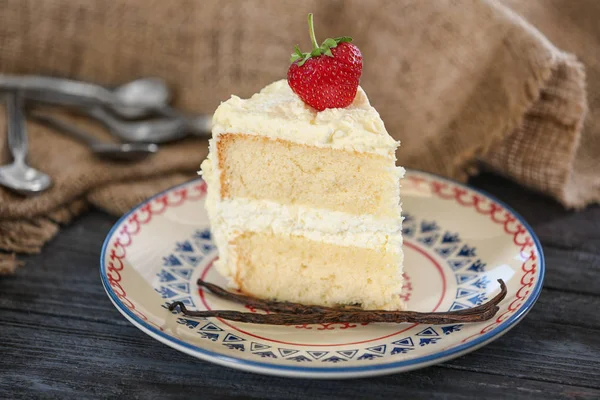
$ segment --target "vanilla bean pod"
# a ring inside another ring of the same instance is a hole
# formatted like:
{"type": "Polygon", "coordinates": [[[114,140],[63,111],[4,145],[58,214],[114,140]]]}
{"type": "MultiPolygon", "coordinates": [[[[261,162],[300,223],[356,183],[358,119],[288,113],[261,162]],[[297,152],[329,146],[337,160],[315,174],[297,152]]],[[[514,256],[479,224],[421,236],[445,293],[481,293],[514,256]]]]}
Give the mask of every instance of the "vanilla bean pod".
{"type": "MultiPolygon", "coordinates": [[[[363,311],[362,309],[351,306],[334,307],[307,305],[289,302],[283,302],[257,298],[229,291],[211,283],[198,279],[197,282],[198,285],[207,289],[213,294],[225,300],[229,300],[237,303],[272,312],[277,312],[295,314],[308,314],[345,311],[363,311]]],[[[461,310],[453,311],[453,315],[460,314],[465,315],[476,314],[480,313],[480,306],[470,308],[461,310]]]]}
{"type": "MultiPolygon", "coordinates": [[[[492,299],[481,305],[467,310],[440,312],[389,311],[379,310],[356,310],[334,309],[327,308],[322,312],[305,313],[306,309],[293,303],[282,303],[288,306],[293,305],[304,313],[296,313],[286,312],[271,314],[263,314],[224,310],[191,311],[187,309],[183,303],[175,302],[169,305],[169,311],[179,307],[184,315],[192,317],[216,317],[228,320],[259,324],[283,325],[298,324],[334,323],[342,322],[355,323],[383,322],[388,323],[400,323],[404,322],[413,323],[437,324],[479,322],[491,319],[499,309],[498,304],[505,298],[507,291],[505,283],[499,278],[501,291],[492,299]]],[[[219,288],[218,293],[226,292],[231,293],[219,288]]],[[[275,302],[281,306],[282,302],[275,302]]]]}
{"type": "Polygon", "coordinates": [[[277,312],[295,314],[308,314],[321,313],[335,311],[340,311],[340,308],[334,308],[330,307],[305,305],[289,302],[283,302],[260,299],[242,294],[231,292],[216,285],[206,282],[199,278],[197,282],[198,285],[207,289],[213,294],[223,299],[232,301],[255,308],[265,310],[272,312],[277,312]]]}

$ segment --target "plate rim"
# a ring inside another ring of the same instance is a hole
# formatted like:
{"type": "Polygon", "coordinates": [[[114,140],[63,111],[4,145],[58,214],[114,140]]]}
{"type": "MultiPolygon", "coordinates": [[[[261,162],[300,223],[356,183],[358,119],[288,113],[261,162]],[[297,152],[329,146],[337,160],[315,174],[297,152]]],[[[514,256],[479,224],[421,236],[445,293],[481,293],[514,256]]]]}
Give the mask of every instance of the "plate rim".
{"type": "Polygon", "coordinates": [[[306,378],[323,378],[321,379],[363,377],[407,371],[425,367],[450,360],[478,349],[505,334],[517,325],[533,307],[541,293],[545,276],[545,258],[541,242],[528,222],[510,206],[495,196],[481,189],[432,173],[416,169],[406,168],[408,173],[413,172],[426,175],[473,191],[500,205],[514,216],[532,238],[534,246],[539,256],[538,262],[539,278],[526,302],[498,328],[490,330],[472,341],[434,353],[410,359],[375,365],[353,366],[332,368],[269,364],[265,362],[242,359],[219,353],[194,345],[165,333],[144,321],[125,306],[118,298],[108,282],[105,260],[109,243],[118,227],[142,206],[167,193],[197,181],[202,181],[202,178],[196,178],[174,186],[160,192],[137,204],[115,222],[107,234],[101,248],[99,272],[104,289],[113,304],[118,311],[137,328],[160,342],[194,357],[221,365],[251,372],[280,376],[306,378]]]}

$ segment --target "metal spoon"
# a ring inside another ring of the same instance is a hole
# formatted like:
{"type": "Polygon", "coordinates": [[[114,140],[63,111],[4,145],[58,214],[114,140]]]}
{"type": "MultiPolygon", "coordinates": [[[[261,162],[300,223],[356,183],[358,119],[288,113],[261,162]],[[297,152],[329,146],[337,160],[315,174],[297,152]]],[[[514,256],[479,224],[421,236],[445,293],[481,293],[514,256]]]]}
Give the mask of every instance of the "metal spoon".
{"type": "Polygon", "coordinates": [[[28,98],[54,104],[77,106],[107,106],[118,114],[128,118],[134,118],[144,116],[156,110],[166,107],[170,99],[170,95],[167,85],[162,79],[154,77],[142,78],[129,82],[111,90],[103,86],[85,82],[59,78],[39,76],[26,76],[0,75],[0,88],[3,89],[23,91],[28,98]]]}
{"type": "Polygon", "coordinates": [[[155,144],[133,143],[106,143],[98,140],[83,130],[73,125],[58,118],[38,112],[31,112],[30,117],[37,121],[41,122],[78,140],[87,144],[95,155],[104,158],[121,161],[140,161],[157,152],[159,147],[155,144]]]}
{"type": "Polygon", "coordinates": [[[129,142],[158,143],[162,143],[177,140],[182,138],[193,132],[200,136],[209,135],[211,127],[211,117],[206,115],[201,115],[193,117],[176,117],[158,118],[140,121],[124,121],[115,117],[100,107],[95,107],[84,110],[87,114],[102,123],[114,134],[121,139],[129,142]]]}
{"type": "Polygon", "coordinates": [[[51,186],[51,179],[48,175],[29,166],[26,163],[28,148],[28,142],[24,116],[23,111],[23,99],[21,93],[17,92],[6,93],[7,129],[8,142],[13,158],[13,163],[5,166],[0,167],[0,184],[22,195],[31,195],[39,193],[47,189],[51,186]]]}

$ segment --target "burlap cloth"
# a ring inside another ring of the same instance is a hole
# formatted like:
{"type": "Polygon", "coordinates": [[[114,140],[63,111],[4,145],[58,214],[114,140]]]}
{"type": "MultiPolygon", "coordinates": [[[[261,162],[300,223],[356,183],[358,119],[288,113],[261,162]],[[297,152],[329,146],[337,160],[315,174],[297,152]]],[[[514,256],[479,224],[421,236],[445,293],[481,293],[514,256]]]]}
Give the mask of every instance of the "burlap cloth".
{"type": "MultiPolygon", "coordinates": [[[[352,34],[365,59],[361,82],[394,137],[402,141],[398,163],[463,180],[476,171],[475,159],[524,185],[552,196],[568,208],[579,208],[600,199],[600,69],[600,0],[427,0],[357,1],[113,0],[3,0],[0,15],[0,72],[60,76],[114,85],[143,76],[162,76],[177,92],[176,105],[189,111],[210,113],[232,93],[247,97],[267,84],[286,75],[289,54],[296,43],[309,48],[305,14],[314,12],[318,38],[352,34]]],[[[35,253],[67,223],[91,205],[118,215],[150,195],[193,177],[207,151],[206,140],[194,139],[162,147],[159,155],[138,164],[113,164],[94,159],[83,146],[30,121],[30,164],[52,175],[56,185],[42,196],[24,199],[0,189],[0,250],[0,272],[9,273],[17,264],[13,253],[35,253]]],[[[0,131],[0,162],[9,162],[4,129],[0,131]]],[[[108,138],[101,128],[81,119],[77,122],[108,138]]]]}

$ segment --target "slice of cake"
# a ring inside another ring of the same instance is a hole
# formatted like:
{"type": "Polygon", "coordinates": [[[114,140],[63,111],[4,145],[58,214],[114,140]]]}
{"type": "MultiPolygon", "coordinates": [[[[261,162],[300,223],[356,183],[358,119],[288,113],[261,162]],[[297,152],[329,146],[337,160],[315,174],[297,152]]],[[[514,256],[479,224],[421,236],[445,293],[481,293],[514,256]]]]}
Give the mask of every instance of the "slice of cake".
{"type": "Polygon", "coordinates": [[[208,186],[206,207],[219,254],[217,270],[228,279],[230,286],[252,296],[308,304],[332,306],[356,304],[365,309],[403,309],[399,295],[402,287],[402,249],[400,191],[399,181],[405,171],[396,165],[395,153],[398,143],[388,134],[380,117],[361,88],[357,86],[350,104],[343,108],[325,108],[322,112],[304,102],[285,79],[269,85],[247,100],[234,96],[219,106],[214,115],[210,154],[200,167],[208,186]]]}

